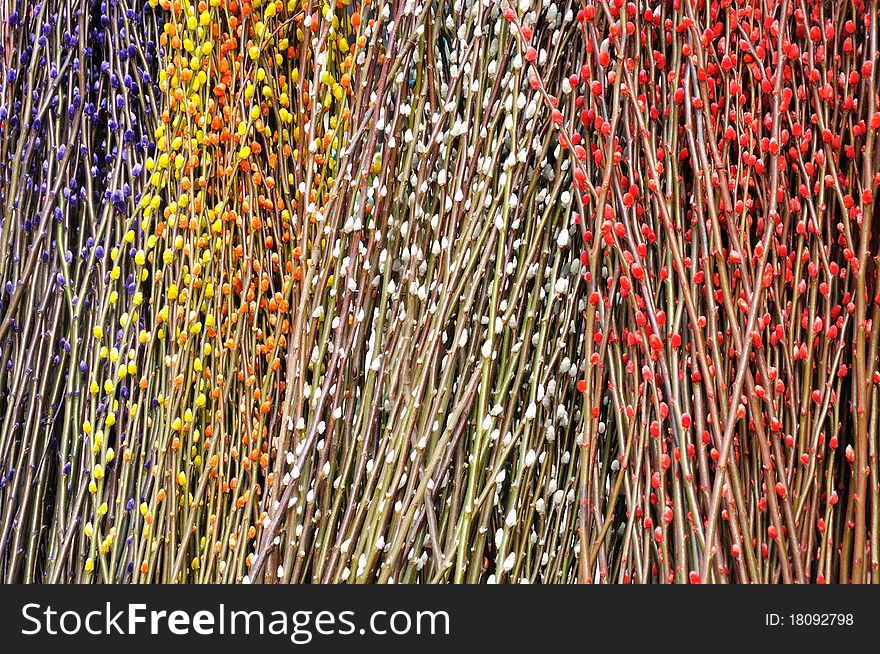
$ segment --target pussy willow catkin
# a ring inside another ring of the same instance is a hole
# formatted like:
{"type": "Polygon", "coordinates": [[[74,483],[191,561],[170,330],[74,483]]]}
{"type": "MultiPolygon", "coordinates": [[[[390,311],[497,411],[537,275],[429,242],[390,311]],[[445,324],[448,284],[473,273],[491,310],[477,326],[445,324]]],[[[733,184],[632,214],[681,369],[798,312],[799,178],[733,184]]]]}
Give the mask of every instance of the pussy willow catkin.
{"type": "Polygon", "coordinates": [[[0,572],[5,582],[148,583],[561,583],[880,583],[880,347],[880,206],[879,4],[806,0],[435,0],[3,0],[0,10],[0,572]]]}

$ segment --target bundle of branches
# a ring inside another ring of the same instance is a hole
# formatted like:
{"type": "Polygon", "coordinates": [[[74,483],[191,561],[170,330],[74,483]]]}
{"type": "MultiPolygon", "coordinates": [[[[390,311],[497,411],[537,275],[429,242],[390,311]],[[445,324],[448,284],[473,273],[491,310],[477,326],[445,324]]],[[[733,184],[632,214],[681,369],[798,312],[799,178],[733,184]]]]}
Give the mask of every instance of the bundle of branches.
{"type": "Polygon", "coordinates": [[[7,582],[639,583],[880,582],[880,493],[878,435],[880,231],[873,224],[880,174],[877,3],[860,1],[386,0],[173,0],[77,2],[18,0],[3,5],[0,290],[0,569],[7,582]]]}

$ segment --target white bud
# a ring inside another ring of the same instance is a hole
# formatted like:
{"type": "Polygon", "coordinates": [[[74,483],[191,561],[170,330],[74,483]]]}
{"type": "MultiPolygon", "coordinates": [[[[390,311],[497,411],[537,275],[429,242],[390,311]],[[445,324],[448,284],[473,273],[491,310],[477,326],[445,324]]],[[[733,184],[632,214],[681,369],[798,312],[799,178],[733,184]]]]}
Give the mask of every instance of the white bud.
{"type": "Polygon", "coordinates": [[[516,513],[512,508],[507,515],[505,519],[505,525],[510,528],[514,527],[517,522],[517,518],[516,513]]]}
{"type": "Polygon", "coordinates": [[[505,559],[502,566],[502,570],[505,572],[509,572],[514,566],[516,561],[516,557],[515,553],[511,552],[505,559]]]}

